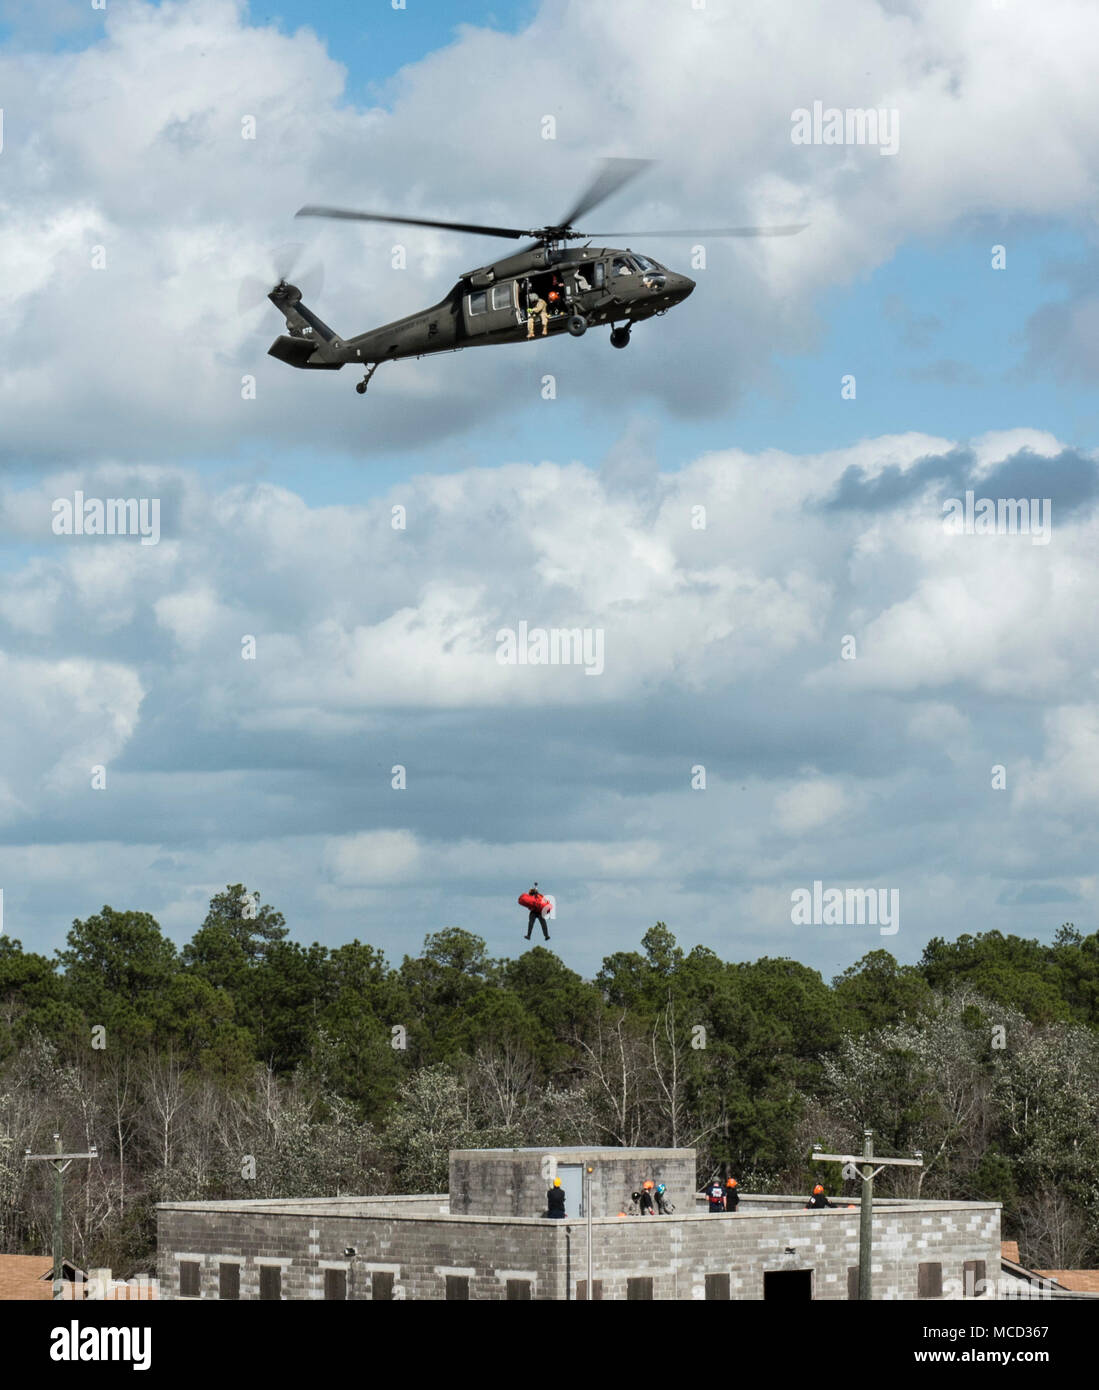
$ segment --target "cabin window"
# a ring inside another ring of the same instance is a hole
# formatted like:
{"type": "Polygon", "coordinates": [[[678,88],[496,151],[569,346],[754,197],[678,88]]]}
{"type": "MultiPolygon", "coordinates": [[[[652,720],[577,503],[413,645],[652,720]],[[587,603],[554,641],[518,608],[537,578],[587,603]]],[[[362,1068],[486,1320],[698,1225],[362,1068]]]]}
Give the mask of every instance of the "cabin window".
{"type": "Polygon", "coordinates": [[[577,267],[576,274],[577,289],[582,293],[595,289],[601,289],[604,284],[604,278],[605,268],[603,262],[587,262],[577,267]]]}
{"type": "Polygon", "coordinates": [[[468,302],[469,306],[469,312],[471,316],[481,314],[486,312],[487,304],[487,291],[481,290],[470,294],[468,302]]]}
{"type": "Polygon", "coordinates": [[[508,282],[504,284],[497,285],[492,288],[492,310],[500,310],[512,307],[513,301],[513,282],[508,282]]]}

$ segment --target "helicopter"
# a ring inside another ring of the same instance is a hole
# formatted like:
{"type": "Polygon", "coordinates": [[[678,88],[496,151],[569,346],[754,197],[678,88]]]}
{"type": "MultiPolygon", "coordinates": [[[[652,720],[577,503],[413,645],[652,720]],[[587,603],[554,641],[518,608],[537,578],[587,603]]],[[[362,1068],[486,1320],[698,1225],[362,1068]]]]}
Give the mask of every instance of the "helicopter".
{"type": "Polygon", "coordinates": [[[429,308],[351,338],[342,338],[303,303],[300,289],[283,279],[265,296],[283,313],[288,331],[273,342],[268,354],[297,369],[338,370],[349,364],[367,368],[355,389],[362,395],[381,363],[481,345],[517,343],[566,333],[579,339],[593,325],[610,326],[610,344],[619,350],[628,346],[635,323],[662,314],[689,297],[696,282],[639,252],[591,243],[598,238],[787,236],[801,231],[808,224],[634,233],[586,233],[575,229],[574,221],[594,209],[650,164],[651,160],[614,158],[603,160],[596,175],[559,223],[526,229],[408,217],[310,205],[300,208],[295,216],[416,226],[516,240],[531,238],[530,244],[504,259],[464,272],[444,298],[429,308]]]}

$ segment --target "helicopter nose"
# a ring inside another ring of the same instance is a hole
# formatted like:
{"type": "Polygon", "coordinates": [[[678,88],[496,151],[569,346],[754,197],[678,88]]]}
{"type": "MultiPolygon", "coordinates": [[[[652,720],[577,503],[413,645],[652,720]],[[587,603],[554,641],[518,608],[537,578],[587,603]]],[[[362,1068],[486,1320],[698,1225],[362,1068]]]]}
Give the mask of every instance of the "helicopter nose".
{"type": "Polygon", "coordinates": [[[690,295],[696,286],[694,281],[684,275],[676,275],[673,282],[668,288],[671,292],[670,297],[674,303],[682,302],[690,295]]]}

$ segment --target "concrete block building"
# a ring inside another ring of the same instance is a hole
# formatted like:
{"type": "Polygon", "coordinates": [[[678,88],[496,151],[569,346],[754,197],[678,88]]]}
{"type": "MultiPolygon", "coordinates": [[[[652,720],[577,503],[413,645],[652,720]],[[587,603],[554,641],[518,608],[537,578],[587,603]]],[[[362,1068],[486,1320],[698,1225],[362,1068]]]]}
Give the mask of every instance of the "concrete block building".
{"type": "MultiPolygon", "coordinates": [[[[695,1193],[694,1150],[598,1148],[459,1151],[450,1154],[450,1193],[434,1195],[165,1203],[158,1207],[158,1268],[161,1299],[511,1300],[848,1299],[857,1295],[859,1204],[807,1212],[804,1197],[745,1195],[737,1212],[712,1216],[695,1193]],[[623,1217],[630,1194],[646,1177],[665,1182],[677,1210],[669,1217],[623,1217]],[[566,1191],[566,1220],[545,1219],[545,1190],[555,1172],[566,1191]],[[588,1188],[581,1181],[589,1164],[593,1170],[588,1188]],[[592,1281],[588,1288],[589,1240],[592,1281]]],[[[876,1299],[948,1298],[981,1293],[1000,1268],[1000,1209],[997,1203],[878,1199],[874,1205],[873,1280],[876,1299]]]]}

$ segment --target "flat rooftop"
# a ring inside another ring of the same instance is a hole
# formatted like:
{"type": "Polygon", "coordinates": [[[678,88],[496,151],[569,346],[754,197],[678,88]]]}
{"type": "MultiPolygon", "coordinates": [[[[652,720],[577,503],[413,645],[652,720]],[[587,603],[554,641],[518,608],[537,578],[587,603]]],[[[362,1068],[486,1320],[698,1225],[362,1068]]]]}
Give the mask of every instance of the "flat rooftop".
{"type": "MultiPolygon", "coordinates": [[[[434,1194],[355,1196],[301,1199],[239,1199],[157,1203],[157,1210],[222,1213],[233,1212],[309,1217],[328,1216],[361,1219],[443,1220],[456,1223],[547,1224],[545,1216],[504,1216],[452,1214],[449,1209],[449,1193],[434,1194]]],[[[806,1195],[742,1194],[738,1213],[721,1213],[716,1219],[740,1222],[792,1215],[833,1220],[858,1216],[859,1199],[837,1203],[833,1209],[805,1209],[806,1195]]],[[[1000,1208],[1000,1202],[882,1197],[874,1200],[875,1210],[935,1212],[1000,1208]]],[[[592,1218],[595,1224],[651,1222],[668,1223],[715,1219],[706,1209],[706,1197],[696,1194],[691,1202],[697,1209],[653,1217],[611,1215],[592,1218]]],[[[563,1224],[577,1224],[583,1218],[567,1218],[563,1224]]]]}

